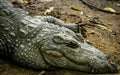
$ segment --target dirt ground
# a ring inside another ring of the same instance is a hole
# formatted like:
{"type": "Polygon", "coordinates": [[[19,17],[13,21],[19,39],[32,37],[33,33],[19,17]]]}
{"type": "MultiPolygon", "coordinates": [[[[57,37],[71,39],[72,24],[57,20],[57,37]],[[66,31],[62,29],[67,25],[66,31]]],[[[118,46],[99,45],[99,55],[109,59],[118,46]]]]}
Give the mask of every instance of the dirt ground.
{"type": "MultiPolygon", "coordinates": [[[[20,2],[13,2],[13,3],[16,7],[20,7],[25,10],[26,10],[32,15],[44,15],[45,10],[51,7],[54,7],[53,11],[52,11],[49,13],[46,14],[49,15],[56,17],[65,21],[65,22],[80,23],[82,22],[84,24],[81,26],[81,30],[80,30],[84,37],[87,42],[104,52],[108,57],[111,60],[117,64],[119,71],[117,74],[120,74],[120,39],[120,15],[112,14],[107,13],[95,10],[89,8],[81,2],[78,0],[56,0],[53,2],[42,2],[36,1],[35,3],[27,4],[23,4],[25,5],[18,3],[20,2]],[[74,8],[80,9],[79,11],[74,8]],[[70,8],[72,7],[73,9],[70,8]]],[[[2,59],[0,59],[0,75],[40,75],[41,71],[43,72],[42,70],[38,71],[34,71],[29,69],[26,69],[20,66],[18,66],[10,61],[2,59]]],[[[68,70],[58,69],[60,70],[49,71],[45,71],[44,75],[79,75],[86,74],[81,72],[68,70]]],[[[11,1],[13,0],[9,0],[11,1]]]]}

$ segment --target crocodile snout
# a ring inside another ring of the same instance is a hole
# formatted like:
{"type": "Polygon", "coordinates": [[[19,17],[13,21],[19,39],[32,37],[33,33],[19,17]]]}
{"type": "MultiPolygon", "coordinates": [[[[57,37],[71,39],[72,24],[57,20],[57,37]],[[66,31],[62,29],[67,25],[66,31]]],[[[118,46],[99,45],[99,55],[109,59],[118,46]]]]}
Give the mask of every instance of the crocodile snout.
{"type": "Polygon", "coordinates": [[[91,72],[94,73],[117,73],[118,71],[117,66],[112,62],[108,63],[105,64],[107,65],[101,66],[101,69],[99,66],[99,69],[94,69],[93,71],[93,68],[91,72]]]}
{"type": "MultiPolygon", "coordinates": [[[[114,73],[118,72],[118,69],[116,64],[112,62],[108,61],[110,60],[106,58],[108,57],[102,52],[94,47],[87,43],[80,43],[81,47],[82,48],[84,53],[88,55],[86,55],[82,54],[84,55],[79,57],[84,57],[84,61],[85,59],[87,60],[83,62],[87,62],[90,64],[88,66],[90,70],[85,71],[87,72],[94,73],[114,73]]],[[[82,55],[81,52],[80,55],[82,55]]]]}

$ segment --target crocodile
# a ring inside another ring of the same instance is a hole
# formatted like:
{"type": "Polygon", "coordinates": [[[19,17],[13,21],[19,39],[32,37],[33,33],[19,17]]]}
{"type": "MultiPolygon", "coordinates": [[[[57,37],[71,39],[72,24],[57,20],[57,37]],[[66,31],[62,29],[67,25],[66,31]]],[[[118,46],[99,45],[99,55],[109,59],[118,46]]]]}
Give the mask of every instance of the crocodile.
{"type": "Polygon", "coordinates": [[[81,33],[75,33],[73,30],[76,28],[77,24],[73,23],[66,23],[63,21],[54,17],[50,16],[30,16],[28,12],[23,10],[24,9],[16,8],[8,1],[6,0],[0,0],[0,56],[6,57],[17,64],[26,68],[30,68],[35,70],[46,69],[50,70],[60,68],[75,70],[88,73],[114,73],[118,72],[117,66],[113,62],[109,60],[105,54],[98,49],[87,43],[84,39],[81,33]]]}

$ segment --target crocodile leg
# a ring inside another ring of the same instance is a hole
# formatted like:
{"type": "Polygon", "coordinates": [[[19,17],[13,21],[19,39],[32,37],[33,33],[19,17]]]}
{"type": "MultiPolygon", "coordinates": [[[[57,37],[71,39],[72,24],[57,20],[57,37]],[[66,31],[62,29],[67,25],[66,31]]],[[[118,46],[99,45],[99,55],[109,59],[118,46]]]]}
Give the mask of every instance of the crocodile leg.
{"type": "Polygon", "coordinates": [[[12,57],[13,61],[14,61],[18,64],[27,68],[35,69],[36,70],[41,68],[44,69],[48,69],[50,66],[45,62],[43,57],[42,57],[41,53],[38,48],[37,48],[33,45],[29,43],[27,44],[29,45],[25,44],[27,45],[23,44],[19,45],[21,47],[19,48],[13,53],[12,57]]]}

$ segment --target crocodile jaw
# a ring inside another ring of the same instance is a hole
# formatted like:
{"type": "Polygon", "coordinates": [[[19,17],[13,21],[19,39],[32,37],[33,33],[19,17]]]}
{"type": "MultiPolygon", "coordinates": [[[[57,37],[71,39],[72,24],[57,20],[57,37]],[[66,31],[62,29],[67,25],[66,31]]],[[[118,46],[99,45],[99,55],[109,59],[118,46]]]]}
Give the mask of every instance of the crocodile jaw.
{"type": "Polygon", "coordinates": [[[46,51],[48,52],[43,52],[43,55],[45,59],[45,61],[53,66],[63,68],[77,70],[82,72],[95,73],[113,73],[117,72],[117,68],[116,65],[111,62],[110,62],[107,60],[102,59],[98,57],[96,56],[98,55],[92,54],[87,54],[87,51],[86,53],[85,51],[86,54],[82,55],[84,54],[80,52],[76,52],[70,51],[68,49],[68,51],[64,53],[60,53],[56,51],[50,50],[46,51]]]}
{"type": "Polygon", "coordinates": [[[84,72],[93,73],[113,73],[118,71],[116,65],[111,62],[108,61],[104,53],[100,52],[99,50],[88,44],[84,42],[85,43],[81,42],[78,44],[82,47],[80,47],[73,49],[66,47],[64,46],[66,45],[61,46],[57,45],[52,42],[52,44],[49,40],[48,42],[44,42],[46,43],[42,46],[47,45],[46,50],[45,49],[41,50],[43,51],[41,52],[44,58],[47,63],[51,64],[51,66],[57,67],[70,69],[77,70],[84,72]],[[49,46],[49,50],[48,48],[49,46]]]}
{"type": "MultiPolygon", "coordinates": [[[[65,52],[67,53],[62,56],[66,57],[66,59],[70,60],[68,61],[67,62],[67,66],[69,62],[69,66],[66,67],[68,67],[75,70],[79,70],[83,72],[94,73],[114,73],[118,71],[116,66],[113,62],[109,62],[106,58],[105,56],[100,57],[100,54],[99,57],[97,53],[95,54],[92,52],[88,50],[84,49],[78,52],[75,52],[71,51],[65,52]]],[[[95,48],[94,50],[96,51],[95,48]]],[[[103,53],[102,55],[104,55],[103,53]]]]}

